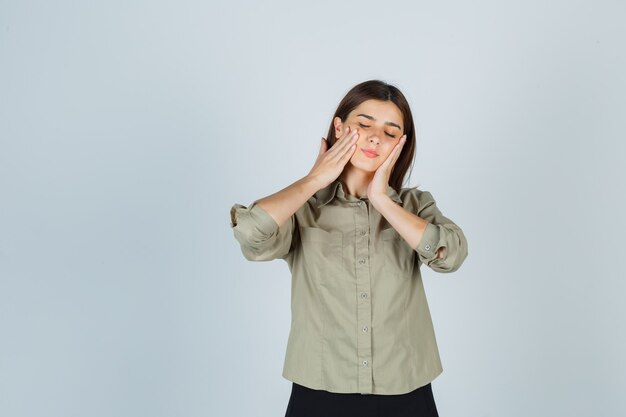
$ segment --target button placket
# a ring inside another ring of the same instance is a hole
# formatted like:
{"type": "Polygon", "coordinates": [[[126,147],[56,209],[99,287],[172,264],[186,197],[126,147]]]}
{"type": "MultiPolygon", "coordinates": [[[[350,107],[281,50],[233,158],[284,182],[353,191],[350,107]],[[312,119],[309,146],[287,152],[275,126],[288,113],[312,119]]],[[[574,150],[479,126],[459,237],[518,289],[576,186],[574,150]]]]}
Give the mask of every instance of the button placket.
{"type": "Polygon", "coordinates": [[[373,388],[372,384],[372,369],[369,365],[372,359],[371,322],[371,304],[369,301],[369,294],[371,293],[370,270],[370,253],[371,249],[369,239],[370,222],[368,205],[363,201],[354,202],[355,216],[355,249],[356,294],[359,299],[357,306],[357,313],[356,322],[359,327],[359,335],[357,339],[357,354],[356,359],[360,364],[358,375],[358,390],[362,393],[371,393],[373,388]]]}

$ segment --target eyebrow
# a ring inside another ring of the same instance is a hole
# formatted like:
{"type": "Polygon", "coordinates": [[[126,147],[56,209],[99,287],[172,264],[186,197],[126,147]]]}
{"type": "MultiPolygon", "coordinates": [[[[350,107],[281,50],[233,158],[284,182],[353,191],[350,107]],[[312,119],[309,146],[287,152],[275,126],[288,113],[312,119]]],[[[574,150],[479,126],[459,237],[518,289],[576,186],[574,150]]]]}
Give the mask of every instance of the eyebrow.
{"type": "MultiPolygon", "coordinates": [[[[391,122],[387,121],[386,123],[385,121],[385,125],[393,126],[399,129],[400,130],[402,130],[400,126],[398,124],[391,122]]],[[[360,116],[362,116],[369,119],[373,121],[376,121],[376,119],[370,115],[364,114],[360,113],[362,114],[358,114],[357,117],[360,116]]]]}

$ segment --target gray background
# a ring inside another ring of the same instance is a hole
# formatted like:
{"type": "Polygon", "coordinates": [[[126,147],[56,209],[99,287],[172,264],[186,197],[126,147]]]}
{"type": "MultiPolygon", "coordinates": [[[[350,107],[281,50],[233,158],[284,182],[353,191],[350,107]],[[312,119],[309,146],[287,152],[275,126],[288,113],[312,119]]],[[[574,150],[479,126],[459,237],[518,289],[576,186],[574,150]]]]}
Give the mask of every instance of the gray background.
{"type": "Polygon", "coordinates": [[[450,276],[422,269],[445,372],[432,383],[441,417],[618,416],[626,415],[626,322],[624,258],[624,162],[626,71],[624,3],[616,1],[422,2],[225,2],[159,1],[89,2],[1,1],[0,18],[0,416],[283,416],[292,384],[281,377],[290,319],[290,276],[285,262],[246,262],[230,229],[229,209],[280,190],[309,172],[338,101],[356,83],[376,77],[397,85],[410,101],[418,131],[418,152],[410,182],[432,192],[442,210],[466,231],[470,254],[461,269],[450,276]]]}

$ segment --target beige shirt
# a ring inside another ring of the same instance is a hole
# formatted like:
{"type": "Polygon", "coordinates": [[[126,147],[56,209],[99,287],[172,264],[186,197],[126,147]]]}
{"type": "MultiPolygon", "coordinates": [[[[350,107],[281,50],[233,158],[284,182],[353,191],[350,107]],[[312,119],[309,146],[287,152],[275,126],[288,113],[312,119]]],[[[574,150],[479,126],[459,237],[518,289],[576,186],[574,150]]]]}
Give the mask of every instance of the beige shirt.
{"type": "Polygon", "coordinates": [[[430,192],[412,188],[402,188],[399,195],[390,185],[387,194],[404,208],[429,222],[417,247],[413,249],[373,206],[366,197],[360,199],[345,192],[341,181],[337,180],[318,191],[279,228],[271,216],[254,202],[248,207],[235,203],[231,209],[231,227],[246,259],[252,261],[286,260],[291,272],[291,324],[282,376],[288,380],[310,388],[338,393],[384,394],[403,394],[429,383],[443,371],[420,270],[422,263],[437,272],[454,272],[461,266],[468,254],[467,241],[461,229],[441,212],[430,192]],[[437,250],[446,247],[443,258],[437,258],[437,250]]]}

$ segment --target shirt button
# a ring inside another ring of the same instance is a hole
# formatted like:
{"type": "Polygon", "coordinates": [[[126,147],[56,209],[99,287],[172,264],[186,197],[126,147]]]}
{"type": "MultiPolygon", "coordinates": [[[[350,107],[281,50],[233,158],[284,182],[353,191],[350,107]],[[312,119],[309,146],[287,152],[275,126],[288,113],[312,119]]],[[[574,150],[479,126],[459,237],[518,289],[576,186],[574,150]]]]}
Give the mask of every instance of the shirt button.
{"type": "Polygon", "coordinates": [[[361,294],[361,298],[365,299],[366,297],[367,299],[367,293],[363,292],[361,294]]]}
{"type": "Polygon", "coordinates": [[[363,360],[363,366],[367,366],[368,365],[368,361],[367,360],[363,360]]]}
{"type": "Polygon", "coordinates": [[[428,244],[425,245],[425,250],[430,250],[431,246],[428,244]]]}
{"type": "Polygon", "coordinates": [[[361,201],[360,200],[357,204],[360,206],[362,206],[363,202],[361,201]]]}
{"type": "Polygon", "coordinates": [[[368,326],[364,326],[363,328],[363,332],[367,332],[368,330],[368,326]]]}
{"type": "Polygon", "coordinates": [[[362,230],[361,233],[362,236],[366,235],[367,232],[364,230],[362,230]]]}
{"type": "Polygon", "coordinates": [[[365,263],[365,259],[360,259],[359,262],[360,264],[364,264],[365,263]]]}

